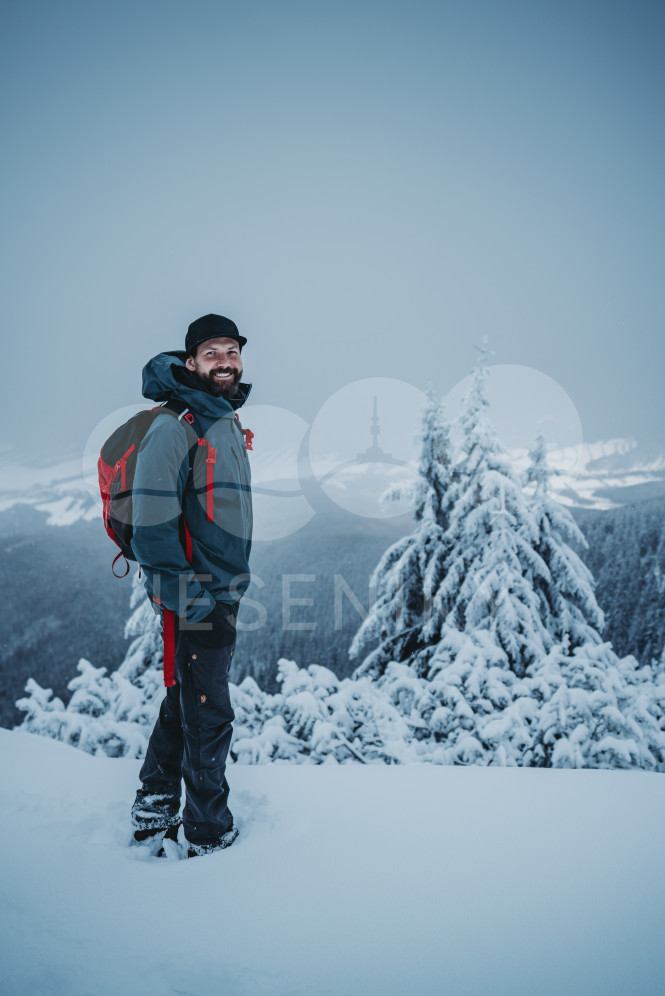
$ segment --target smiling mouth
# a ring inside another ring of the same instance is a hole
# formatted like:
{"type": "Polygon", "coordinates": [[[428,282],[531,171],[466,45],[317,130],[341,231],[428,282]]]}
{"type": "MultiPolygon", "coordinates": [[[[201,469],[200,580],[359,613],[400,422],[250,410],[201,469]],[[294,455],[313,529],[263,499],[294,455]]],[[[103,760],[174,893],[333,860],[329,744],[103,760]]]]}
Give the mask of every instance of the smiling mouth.
{"type": "Polygon", "coordinates": [[[214,373],[214,377],[218,379],[227,379],[233,376],[233,373],[234,372],[230,371],[225,373],[221,372],[216,372],[214,373]]]}

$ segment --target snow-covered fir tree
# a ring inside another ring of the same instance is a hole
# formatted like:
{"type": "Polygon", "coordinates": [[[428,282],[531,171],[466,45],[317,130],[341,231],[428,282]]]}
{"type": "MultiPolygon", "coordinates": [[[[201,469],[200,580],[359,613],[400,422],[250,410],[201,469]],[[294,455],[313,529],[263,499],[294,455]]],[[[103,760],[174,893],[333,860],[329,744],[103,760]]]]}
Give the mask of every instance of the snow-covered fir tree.
{"type": "Polygon", "coordinates": [[[377,595],[350,648],[350,657],[357,658],[365,648],[378,640],[378,645],[364,660],[356,675],[377,677],[382,674],[388,661],[408,659],[418,652],[420,658],[431,641],[424,635],[429,626],[432,592],[436,590],[445,576],[452,479],[452,454],[449,429],[433,390],[429,387],[419,422],[421,445],[416,481],[408,488],[396,487],[387,495],[388,500],[405,497],[409,500],[416,525],[414,532],[395,543],[385,553],[373,573],[370,585],[377,595]]]}
{"type": "Polygon", "coordinates": [[[571,654],[559,644],[535,667],[529,681],[529,692],[538,709],[534,712],[532,749],[529,763],[539,766],[665,769],[665,735],[663,728],[665,713],[665,686],[655,683],[650,666],[641,666],[632,655],[619,659],[610,643],[598,644],[592,642],[576,647],[571,654]]]}
{"type": "Polygon", "coordinates": [[[534,547],[549,570],[533,575],[531,581],[540,601],[540,613],[545,627],[556,641],[571,649],[589,643],[600,643],[604,621],[603,614],[596,600],[592,574],[573,548],[587,548],[587,541],[569,511],[551,497],[549,480],[554,472],[548,466],[546,440],[541,432],[529,453],[531,461],[525,475],[526,483],[533,486],[533,496],[529,504],[536,524],[538,539],[534,547]]]}
{"type": "Polygon", "coordinates": [[[539,601],[530,579],[538,577],[548,580],[549,570],[537,551],[538,526],[488,417],[487,379],[487,350],[483,349],[458,423],[462,434],[461,452],[453,454],[449,428],[432,394],[428,396],[422,419],[422,450],[413,505],[415,532],[394,544],[381,559],[372,577],[378,597],[350,647],[350,655],[356,659],[371,641],[380,641],[356,670],[356,675],[380,675],[388,661],[408,662],[420,676],[428,673],[434,649],[449,638],[451,629],[465,633],[488,628],[519,676],[531,661],[546,654],[553,641],[539,614],[539,601]]]}
{"type": "MultiPolygon", "coordinates": [[[[443,569],[440,584],[431,591],[432,604],[427,624],[419,630],[420,643],[412,648],[395,636],[392,645],[398,651],[388,663],[382,646],[382,668],[378,675],[371,652],[355,674],[375,673],[378,683],[412,726],[414,739],[424,745],[441,744],[436,757],[446,763],[464,763],[661,768],[665,744],[661,728],[665,704],[647,669],[641,669],[632,656],[620,660],[597,633],[604,622],[593,591],[593,579],[570,544],[585,543],[571,516],[550,498],[543,440],[534,447],[528,478],[536,486],[530,503],[511,468],[488,417],[487,350],[482,350],[459,421],[463,442],[446,479],[450,482],[447,528],[439,538],[443,569]]],[[[394,573],[380,606],[382,618],[390,618],[389,596],[398,597],[400,574],[394,573]]],[[[393,553],[413,548],[413,535],[392,548],[393,553]]],[[[422,573],[413,574],[403,583],[422,584],[422,573]]]]}
{"type": "Polygon", "coordinates": [[[446,577],[434,595],[433,621],[440,621],[432,636],[445,640],[445,629],[452,626],[465,634],[487,629],[507,657],[511,668],[522,677],[531,663],[545,655],[552,645],[552,636],[543,624],[533,580],[537,578],[547,579],[550,572],[536,549],[539,540],[537,524],[528,506],[519,480],[511,467],[488,416],[489,404],[486,385],[488,374],[487,351],[483,349],[473,374],[470,390],[463,400],[459,424],[462,433],[461,454],[456,466],[458,481],[447,539],[451,550],[446,577]]]}

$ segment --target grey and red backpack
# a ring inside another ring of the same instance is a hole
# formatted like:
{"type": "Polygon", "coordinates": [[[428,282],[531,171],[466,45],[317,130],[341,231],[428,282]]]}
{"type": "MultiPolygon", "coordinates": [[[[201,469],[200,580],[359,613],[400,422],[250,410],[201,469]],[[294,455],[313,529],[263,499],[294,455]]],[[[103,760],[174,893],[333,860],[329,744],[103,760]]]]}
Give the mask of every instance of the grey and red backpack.
{"type": "MultiPolygon", "coordinates": [[[[210,484],[210,494],[212,494],[212,470],[215,460],[215,451],[200,433],[196,418],[184,402],[173,399],[152,409],[140,411],[115,430],[102,445],[98,462],[98,478],[103,507],[103,520],[106,532],[120,549],[112,563],[112,573],[119,578],[127,576],[130,568],[129,561],[136,561],[131,544],[133,533],[133,487],[139,448],[149,429],[157,417],[165,413],[184,422],[191,431],[190,467],[196,445],[208,445],[207,465],[210,484]],[[124,558],[125,568],[123,574],[116,573],[116,564],[120,558],[124,558]]],[[[184,546],[189,546],[187,535],[184,546]]]]}

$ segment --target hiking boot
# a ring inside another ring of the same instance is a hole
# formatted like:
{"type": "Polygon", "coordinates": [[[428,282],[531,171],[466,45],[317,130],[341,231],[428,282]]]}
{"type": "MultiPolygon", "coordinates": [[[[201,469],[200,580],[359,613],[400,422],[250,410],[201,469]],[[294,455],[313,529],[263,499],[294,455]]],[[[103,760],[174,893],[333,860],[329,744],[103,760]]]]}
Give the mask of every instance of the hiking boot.
{"type": "Polygon", "coordinates": [[[135,835],[135,839],[140,842],[148,837],[158,833],[162,833],[179,822],[180,798],[166,793],[155,793],[142,788],[137,791],[131,812],[131,822],[135,835]]]}
{"type": "Polygon", "coordinates": [[[213,843],[199,844],[188,842],[188,858],[217,852],[231,846],[238,836],[238,828],[232,827],[220,837],[219,840],[213,843]]]}
{"type": "Polygon", "coordinates": [[[152,827],[134,830],[134,839],[137,843],[141,843],[161,835],[166,839],[177,840],[178,831],[182,821],[179,820],[166,826],[152,827]]]}
{"type": "Polygon", "coordinates": [[[134,831],[132,843],[146,850],[149,855],[153,857],[179,859],[185,856],[182,848],[178,843],[178,835],[182,824],[179,820],[167,827],[143,829],[134,831]]]}

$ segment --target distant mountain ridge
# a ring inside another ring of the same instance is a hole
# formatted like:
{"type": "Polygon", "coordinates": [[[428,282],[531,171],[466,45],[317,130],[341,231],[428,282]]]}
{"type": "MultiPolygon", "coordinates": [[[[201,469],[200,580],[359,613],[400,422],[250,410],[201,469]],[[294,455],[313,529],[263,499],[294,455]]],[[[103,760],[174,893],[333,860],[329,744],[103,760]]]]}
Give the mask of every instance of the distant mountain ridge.
{"type": "MultiPolygon", "coordinates": [[[[551,450],[548,455],[549,463],[557,473],[552,480],[552,490],[562,504],[572,507],[602,510],[621,506],[665,494],[665,445],[641,443],[634,439],[618,438],[551,450]]],[[[69,456],[60,462],[38,464],[20,463],[6,454],[0,462],[0,512],[22,503],[46,514],[48,525],[69,525],[80,520],[88,521],[100,515],[101,506],[97,493],[94,467],[86,467],[84,476],[81,458],[69,456]]],[[[287,498],[301,491],[300,482],[295,478],[292,461],[287,457],[282,468],[277,454],[271,453],[269,463],[258,465],[255,477],[258,491],[273,488],[287,498]]],[[[340,469],[336,485],[345,488],[362,474],[362,464],[349,470],[340,469]]],[[[518,472],[524,470],[529,463],[528,450],[509,450],[509,457],[518,472]]]]}
{"type": "MultiPolygon", "coordinates": [[[[553,492],[561,503],[573,507],[601,510],[612,508],[665,494],[665,445],[641,443],[634,439],[617,438],[552,450],[548,453],[548,462],[557,473],[551,483],[553,492]]],[[[526,469],[529,460],[527,450],[512,450],[510,456],[518,470],[526,469]]]]}

